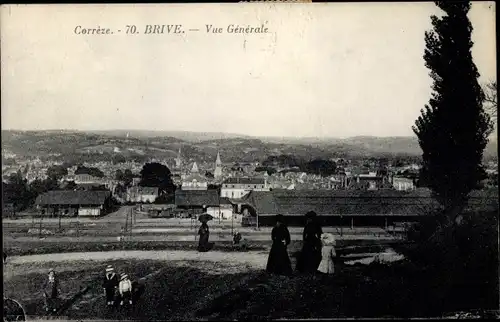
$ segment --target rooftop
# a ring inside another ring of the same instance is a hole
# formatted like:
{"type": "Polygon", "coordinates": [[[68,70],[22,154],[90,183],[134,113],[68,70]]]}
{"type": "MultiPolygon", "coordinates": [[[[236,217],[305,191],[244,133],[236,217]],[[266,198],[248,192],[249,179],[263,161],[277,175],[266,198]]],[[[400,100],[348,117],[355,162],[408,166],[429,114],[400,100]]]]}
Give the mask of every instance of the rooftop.
{"type": "Polygon", "coordinates": [[[262,178],[257,178],[239,177],[232,177],[234,178],[229,178],[224,181],[223,184],[246,184],[250,185],[255,184],[253,185],[260,184],[265,184],[265,180],[262,178]]]}
{"type": "Polygon", "coordinates": [[[92,191],[78,190],[76,191],[70,190],[66,191],[49,191],[45,193],[38,196],[36,200],[36,205],[102,205],[105,201],[110,195],[110,191],[92,191]]]}
{"type": "Polygon", "coordinates": [[[175,202],[176,206],[186,207],[191,206],[201,207],[202,206],[219,206],[221,202],[217,190],[176,190],[175,195],[175,202]]]}
{"type": "MultiPolygon", "coordinates": [[[[269,214],[302,215],[309,211],[313,210],[319,215],[345,214],[352,215],[383,215],[387,214],[402,215],[415,215],[425,213],[439,204],[432,198],[429,189],[418,189],[410,191],[383,190],[373,191],[325,190],[274,190],[269,192],[257,191],[250,192],[244,199],[246,203],[254,207],[258,214],[264,215],[269,214]]],[[[469,206],[494,208],[498,209],[498,197],[492,193],[484,191],[475,191],[470,195],[469,206]]]]}

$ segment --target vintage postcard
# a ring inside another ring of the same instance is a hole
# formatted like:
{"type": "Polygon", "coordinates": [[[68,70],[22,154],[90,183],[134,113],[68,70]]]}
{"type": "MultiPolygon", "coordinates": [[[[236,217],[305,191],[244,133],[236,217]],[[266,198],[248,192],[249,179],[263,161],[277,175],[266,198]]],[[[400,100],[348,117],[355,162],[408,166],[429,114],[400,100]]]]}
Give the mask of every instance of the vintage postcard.
{"type": "Polygon", "coordinates": [[[126,320],[149,321],[200,320],[392,318],[499,318],[498,257],[498,182],[495,2],[440,2],[332,3],[251,1],[219,4],[88,4],[2,5],[0,10],[2,195],[4,321],[25,320],[126,320]]]}

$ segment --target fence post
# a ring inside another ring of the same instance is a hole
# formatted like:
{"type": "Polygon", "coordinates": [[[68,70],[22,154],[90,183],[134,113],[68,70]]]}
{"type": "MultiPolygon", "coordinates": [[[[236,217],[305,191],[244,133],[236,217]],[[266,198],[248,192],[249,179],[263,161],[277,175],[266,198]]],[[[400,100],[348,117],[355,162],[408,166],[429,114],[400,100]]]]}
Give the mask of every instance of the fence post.
{"type": "Polygon", "coordinates": [[[42,224],[43,216],[40,217],[39,230],[39,238],[42,238],[42,224]]]}
{"type": "Polygon", "coordinates": [[[343,224],[342,226],[343,222],[342,224],[343,220],[343,216],[341,214],[340,219],[340,235],[342,238],[343,234],[343,224]]]}

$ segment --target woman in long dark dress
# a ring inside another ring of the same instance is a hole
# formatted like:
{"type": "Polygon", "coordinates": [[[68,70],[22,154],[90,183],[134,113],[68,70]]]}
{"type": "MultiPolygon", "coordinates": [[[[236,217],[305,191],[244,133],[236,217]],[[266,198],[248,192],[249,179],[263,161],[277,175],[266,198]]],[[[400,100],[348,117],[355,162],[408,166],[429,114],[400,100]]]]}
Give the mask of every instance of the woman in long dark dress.
{"type": "Polygon", "coordinates": [[[272,231],[272,241],[273,241],[270,253],[268,259],[266,270],[270,273],[282,275],[288,275],[292,274],[292,269],[290,260],[287,251],[287,247],[290,243],[290,234],[287,228],[284,223],[284,217],[281,215],[277,215],[276,224],[272,231]]]}
{"type": "Polygon", "coordinates": [[[316,212],[311,211],[306,214],[306,219],[307,221],[303,233],[303,246],[298,258],[297,263],[297,270],[304,273],[312,273],[316,272],[321,261],[322,257],[322,247],[321,240],[322,230],[321,226],[316,219],[316,212]]]}
{"type": "Polygon", "coordinates": [[[208,225],[206,221],[202,221],[202,223],[199,229],[198,233],[199,237],[199,241],[198,250],[201,252],[205,252],[209,250],[210,249],[209,240],[209,229],[208,225]]]}

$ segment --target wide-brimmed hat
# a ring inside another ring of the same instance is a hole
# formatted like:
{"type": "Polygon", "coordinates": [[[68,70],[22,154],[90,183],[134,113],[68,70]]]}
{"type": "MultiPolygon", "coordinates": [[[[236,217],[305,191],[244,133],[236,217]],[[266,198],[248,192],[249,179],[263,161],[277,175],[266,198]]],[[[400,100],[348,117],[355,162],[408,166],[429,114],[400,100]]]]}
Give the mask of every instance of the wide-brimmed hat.
{"type": "Polygon", "coordinates": [[[109,264],[106,268],[106,272],[109,272],[114,271],[114,268],[110,265],[109,264]]]}
{"type": "Polygon", "coordinates": [[[279,214],[275,216],[275,218],[277,222],[279,222],[283,223],[285,218],[284,217],[283,215],[279,214]]]}
{"type": "Polygon", "coordinates": [[[121,276],[121,280],[128,278],[128,275],[126,274],[122,274],[121,276]]]}
{"type": "Polygon", "coordinates": [[[308,211],[305,215],[306,218],[313,218],[317,216],[317,213],[313,211],[308,211]]]}
{"type": "Polygon", "coordinates": [[[330,245],[334,246],[336,243],[336,241],[334,235],[330,233],[323,233],[321,236],[321,240],[324,245],[330,245]]]}

